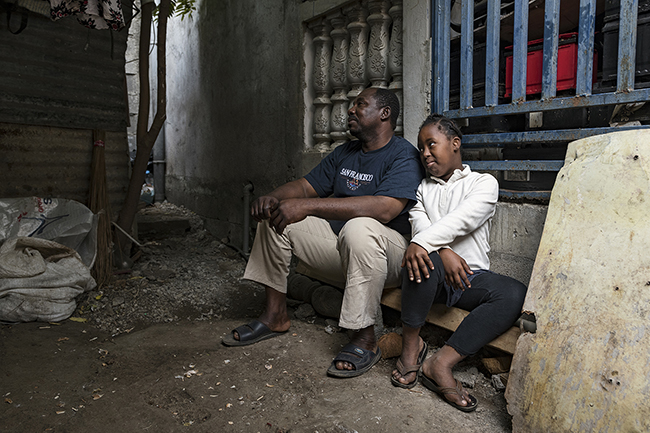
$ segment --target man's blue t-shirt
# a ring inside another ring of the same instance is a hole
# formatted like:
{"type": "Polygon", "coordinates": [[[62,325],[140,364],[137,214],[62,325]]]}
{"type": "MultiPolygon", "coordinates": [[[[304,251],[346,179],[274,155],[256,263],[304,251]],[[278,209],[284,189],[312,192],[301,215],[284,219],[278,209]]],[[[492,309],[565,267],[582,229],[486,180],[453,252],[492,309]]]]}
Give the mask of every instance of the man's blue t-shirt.
{"type": "MultiPolygon", "coordinates": [[[[320,197],[336,197],[369,196],[374,195],[409,199],[408,204],[397,217],[385,225],[404,235],[410,235],[410,226],[407,213],[416,201],[416,192],[423,175],[423,171],[417,149],[406,140],[395,135],[388,144],[379,149],[364,153],[360,142],[356,140],[344,144],[336,148],[309,173],[305,177],[320,197]]],[[[332,230],[338,235],[346,221],[329,220],[332,230]]]]}

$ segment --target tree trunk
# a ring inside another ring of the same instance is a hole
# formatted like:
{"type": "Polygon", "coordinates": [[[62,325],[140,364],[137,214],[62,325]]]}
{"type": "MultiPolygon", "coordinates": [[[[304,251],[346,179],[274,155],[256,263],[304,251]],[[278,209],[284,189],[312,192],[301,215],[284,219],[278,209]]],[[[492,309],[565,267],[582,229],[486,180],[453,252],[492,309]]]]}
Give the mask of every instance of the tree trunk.
{"type": "MultiPolygon", "coordinates": [[[[137,210],[142,188],[145,178],[149,157],[155,142],[166,118],[166,43],[167,23],[170,7],[170,0],[161,0],[158,18],[157,51],[157,107],[150,129],[149,127],[150,88],[149,73],[149,52],[152,18],[155,5],[152,1],[142,4],[141,11],[141,31],[139,49],[139,66],[140,92],[138,118],[136,137],[137,148],[130,181],[125,200],[119,215],[117,223],[125,232],[130,233],[137,210]]],[[[129,257],[127,247],[130,245],[128,239],[120,230],[116,230],[115,235],[116,251],[119,255],[120,262],[129,257]]]]}

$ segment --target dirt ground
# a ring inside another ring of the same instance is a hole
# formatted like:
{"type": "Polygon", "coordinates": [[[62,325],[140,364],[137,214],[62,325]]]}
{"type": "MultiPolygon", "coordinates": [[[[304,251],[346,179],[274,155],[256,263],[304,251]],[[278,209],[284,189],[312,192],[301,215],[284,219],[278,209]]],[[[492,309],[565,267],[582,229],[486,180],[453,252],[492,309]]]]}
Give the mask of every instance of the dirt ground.
{"type": "MultiPolygon", "coordinates": [[[[511,432],[511,421],[502,392],[495,389],[480,364],[480,354],[465,361],[458,369],[463,381],[473,386],[470,392],[480,400],[477,411],[467,414],[458,411],[418,384],[412,391],[393,387],[388,379],[396,358],[381,360],[370,372],[353,379],[334,379],[324,374],[334,356],[347,341],[345,332],[332,332],[332,322],[313,314],[295,314],[301,303],[291,302],[292,328],[288,334],[247,347],[229,348],[220,344],[221,337],[237,326],[259,315],[263,309],[263,289],[240,280],[246,262],[235,249],[210,236],[197,216],[181,208],[165,204],[144,210],[153,217],[182,217],[191,229],[184,233],[182,224],[141,238],[145,243],[130,273],[116,275],[109,285],[80,296],[73,318],[57,323],[26,323],[0,326],[0,432],[7,432],[313,432],[419,432],[433,430],[444,432],[511,432]]],[[[434,349],[444,341],[445,333],[431,326],[423,333],[434,349]]],[[[387,309],[383,312],[386,330],[399,330],[398,314],[387,309]]]]}

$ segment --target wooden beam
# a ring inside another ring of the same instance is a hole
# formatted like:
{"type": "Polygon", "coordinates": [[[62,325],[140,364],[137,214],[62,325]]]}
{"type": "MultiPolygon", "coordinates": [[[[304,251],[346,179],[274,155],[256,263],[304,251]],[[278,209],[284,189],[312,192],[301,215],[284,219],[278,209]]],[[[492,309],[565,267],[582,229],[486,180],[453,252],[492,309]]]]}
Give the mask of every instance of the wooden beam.
{"type": "MultiPolygon", "coordinates": [[[[448,307],[441,304],[434,304],[431,308],[427,316],[426,321],[427,322],[451,331],[455,331],[462,321],[470,312],[453,307],[448,307]]],[[[520,334],[520,329],[516,327],[513,327],[486,345],[510,354],[514,353],[516,342],[520,334]]],[[[401,288],[384,289],[381,303],[384,305],[399,311],[401,311],[401,288]]]]}

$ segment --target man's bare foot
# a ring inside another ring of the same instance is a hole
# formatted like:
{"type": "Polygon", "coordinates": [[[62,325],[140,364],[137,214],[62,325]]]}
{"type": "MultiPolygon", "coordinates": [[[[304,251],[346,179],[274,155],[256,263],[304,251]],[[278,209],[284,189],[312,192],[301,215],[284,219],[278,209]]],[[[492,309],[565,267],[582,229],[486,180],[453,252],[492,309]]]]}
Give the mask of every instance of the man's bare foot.
{"type": "MultiPolygon", "coordinates": [[[[374,325],[372,325],[357,331],[350,332],[350,343],[351,343],[363,349],[373,351],[371,352],[377,353],[378,347],[376,343],[374,331],[374,325]]],[[[354,370],[355,366],[349,362],[339,361],[334,364],[337,370],[354,370]]]]}
{"type": "MultiPolygon", "coordinates": [[[[257,320],[270,329],[270,331],[277,332],[286,332],[290,327],[290,319],[287,311],[286,298],[286,293],[284,293],[266,286],[265,285],[266,303],[266,307],[264,312],[257,320]]],[[[233,331],[233,339],[240,342],[240,337],[238,331],[233,331]]]]}
{"type": "MultiPolygon", "coordinates": [[[[446,345],[438,351],[424,362],[422,366],[422,373],[430,379],[434,381],[439,387],[444,387],[455,388],[457,385],[452,373],[452,369],[464,356],[459,355],[454,349],[446,345]]],[[[467,406],[471,404],[468,392],[463,387],[462,392],[462,397],[455,394],[445,394],[444,398],[461,406],[467,406]]]]}
{"type": "MultiPolygon", "coordinates": [[[[405,340],[401,356],[400,357],[401,361],[404,366],[414,366],[419,364],[418,359],[420,355],[425,347],[425,342],[419,337],[416,345],[411,344],[405,340]]],[[[410,372],[402,376],[398,369],[394,369],[391,376],[397,381],[407,386],[417,380],[417,371],[410,372]]],[[[425,352],[424,356],[426,356],[425,352]]]]}
{"type": "MultiPolygon", "coordinates": [[[[277,332],[283,332],[287,331],[290,327],[291,323],[287,314],[282,317],[276,316],[272,316],[265,312],[258,320],[265,325],[272,331],[277,332]]],[[[237,331],[233,331],[233,338],[239,341],[239,334],[237,331]]]]}

